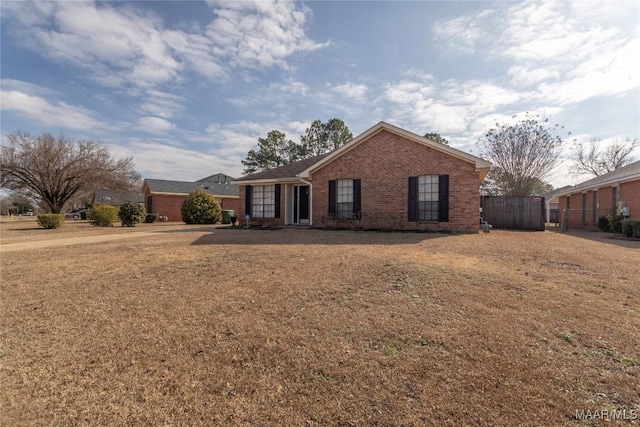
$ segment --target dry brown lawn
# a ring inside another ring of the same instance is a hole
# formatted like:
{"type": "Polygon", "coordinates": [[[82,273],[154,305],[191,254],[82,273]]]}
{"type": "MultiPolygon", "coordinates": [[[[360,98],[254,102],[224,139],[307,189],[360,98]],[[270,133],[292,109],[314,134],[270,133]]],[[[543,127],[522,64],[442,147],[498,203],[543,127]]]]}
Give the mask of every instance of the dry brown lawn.
{"type": "Polygon", "coordinates": [[[84,222],[68,223],[61,230],[37,230],[34,223],[14,221],[0,224],[3,250],[13,243],[109,233],[141,233],[135,238],[1,252],[0,425],[9,426],[422,426],[639,425],[640,403],[640,243],[608,239],[595,232],[576,235],[495,231],[488,235],[462,235],[304,230],[236,230],[168,224],[146,225],[132,229],[97,229],[84,222]],[[576,411],[619,411],[627,420],[576,420],[576,411]]]}

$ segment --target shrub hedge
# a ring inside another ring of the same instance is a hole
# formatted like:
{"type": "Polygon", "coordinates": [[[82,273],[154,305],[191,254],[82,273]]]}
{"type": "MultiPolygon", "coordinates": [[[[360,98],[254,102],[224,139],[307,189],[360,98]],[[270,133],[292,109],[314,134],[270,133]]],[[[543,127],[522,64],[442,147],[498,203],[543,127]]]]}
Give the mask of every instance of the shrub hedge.
{"type": "Polygon", "coordinates": [[[130,227],[134,227],[138,223],[143,222],[146,218],[146,214],[145,209],[143,205],[139,203],[130,202],[126,202],[120,206],[118,214],[122,226],[130,227]]]}
{"type": "Polygon", "coordinates": [[[41,214],[37,216],[37,221],[40,226],[46,229],[55,229],[61,227],[64,223],[65,218],[64,214],[58,214],[49,213],[45,214],[41,214]]]}
{"type": "Polygon", "coordinates": [[[216,200],[214,196],[202,190],[196,190],[186,197],[181,209],[182,219],[186,224],[213,224],[219,222],[221,219],[221,209],[219,204],[216,200]]]}
{"type": "Polygon", "coordinates": [[[112,224],[118,220],[118,215],[119,211],[116,207],[109,205],[100,205],[92,207],[89,212],[88,217],[91,221],[94,226],[98,226],[109,227],[114,225],[112,224]]]}
{"type": "Polygon", "coordinates": [[[621,222],[621,229],[623,234],[628,237],[640,238],[640,219],[634,219],[628,218],[630,219],[623,219],[621,222]]]}

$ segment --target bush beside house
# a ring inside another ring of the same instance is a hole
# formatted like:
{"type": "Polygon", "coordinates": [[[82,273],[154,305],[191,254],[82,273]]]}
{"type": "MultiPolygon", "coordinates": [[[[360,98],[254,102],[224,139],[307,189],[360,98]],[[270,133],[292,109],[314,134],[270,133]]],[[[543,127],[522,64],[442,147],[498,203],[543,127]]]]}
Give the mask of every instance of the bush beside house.
{"type": "Polygon", "coordinates": [[[214,196],[202,190],[196,190],[186,197],[181,209],[182,219],[186,224],[213,224],[219,222],[221,219],[221,209],[219,204],[214,196]]]}

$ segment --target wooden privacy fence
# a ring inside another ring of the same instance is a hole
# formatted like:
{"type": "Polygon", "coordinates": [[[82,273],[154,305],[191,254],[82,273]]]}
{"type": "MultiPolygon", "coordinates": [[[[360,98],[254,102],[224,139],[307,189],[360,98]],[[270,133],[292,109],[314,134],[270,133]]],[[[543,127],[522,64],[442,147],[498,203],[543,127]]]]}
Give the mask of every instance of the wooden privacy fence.
{"type": "Polygon", "coordinates": [[[522,197],[510,196],[481,196],[482,219],[492,225],[492,228],[541,231],[545,231],[545,199],[542,197],[526,196],[522,197]]]}

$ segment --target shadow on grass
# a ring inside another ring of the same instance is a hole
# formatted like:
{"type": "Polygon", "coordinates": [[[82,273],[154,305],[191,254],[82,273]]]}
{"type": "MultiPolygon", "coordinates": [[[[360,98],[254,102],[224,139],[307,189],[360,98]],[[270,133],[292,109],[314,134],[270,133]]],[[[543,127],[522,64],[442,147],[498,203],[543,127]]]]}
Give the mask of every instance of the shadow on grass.
{"type": "MultiPolygon", "coordinates": [[[[283,228],[279,229],[262,229],[218,228],[211,233],[202,236],[191,244],[196,245],[350,245],[354,244],[369,245],[382,245],[415,244],[425,241],[439,238],[461,236],[460,234],[428,232],[393,232],[371,231],[335,230],[283,228]]],[[[466,234],[466,236],[473,236],[473,234],[466,234]]]]}

